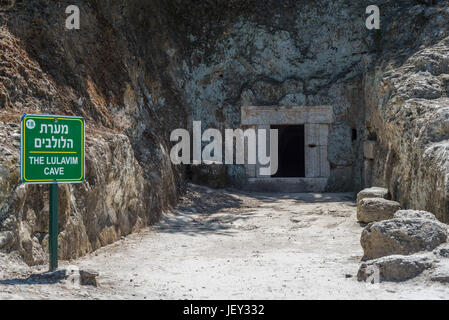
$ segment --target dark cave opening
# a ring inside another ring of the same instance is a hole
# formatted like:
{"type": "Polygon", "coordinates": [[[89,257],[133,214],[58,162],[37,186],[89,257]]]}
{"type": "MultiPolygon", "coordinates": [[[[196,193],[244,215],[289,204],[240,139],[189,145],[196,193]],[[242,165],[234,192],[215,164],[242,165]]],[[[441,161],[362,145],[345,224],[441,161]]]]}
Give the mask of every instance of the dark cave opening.
{"type": "Polygon", "coordinates": [[[271,177],[280,178],[294,178],[305,177],[305,134],[304,125],[285,125],[283,126],[272,126],[271,129],[278,129],[278,142],[279,152],[278,159],[279,163],[278,172],[271,177]]]}

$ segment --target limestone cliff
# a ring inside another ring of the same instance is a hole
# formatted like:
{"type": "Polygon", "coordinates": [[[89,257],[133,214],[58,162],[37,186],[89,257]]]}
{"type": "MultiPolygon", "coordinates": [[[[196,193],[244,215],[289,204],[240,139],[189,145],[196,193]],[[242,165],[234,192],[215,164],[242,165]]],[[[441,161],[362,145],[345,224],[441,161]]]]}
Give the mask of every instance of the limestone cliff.
{"type": "Polygon", "coordinates": [[[0,15],[0,250],[18,250],[29,264],[44,263],[47,250],[48,210],[48,186],[24,186],[19,181],[20,116],[26,113],[61,114],[84,116],[87,124],[86,180],[84,184],[60,186],[59,254],[62,259],[77,257],[110,243],[157,220],[161,212],[176,203],[181,180],[179,168],[173,167],[168,156],[170,131],[174,128],[185,127],[185,115],[181,92],[177,80],[176,55],[167,54],[174,48],[172,37],[168,30],[161,30],[160,25],[171,25],[164,8],[156,3],[145,5],[143,1],[135,1],[130,5],[123,5],[119,2],[76,1],[82,12],[82,29],[73,31],[65,30],[65,9],[72,1],[30,1],[17,1],[11,6],[4,7],[0,15]]]}
{"type": "Polygon", "coordinates": [[[366,108],[366,116],[367,136],[377,139],[376,156],[373,169],[373,185],[385,185],[391,191],[393,199],[398,201],[406,208],[427,210],[436,214],[439,219],[445,222],[449,222],[449,174],[448,170],[449,130],[448,124],[449,110],[449,31],[449,3],[442,1],[436,6],[416,5],[406,10],[395,20],[386,21],[384,28],[389,32],[382,32],[382,38],[379,45],[380,49],[371,70],[366,75],[364,81],[366,108]]]}
{"type": "MultiPolygon", "coordinates": [[[[176,128],[188,128],[193,120],[202,121],[203,128],[212,127],[220,129],[240,127],[240,108],[245,105],[332,106],[336,119],[329,132],[329,158],[331,173],[327,187],[327,191],[358,191],[371,180],[373,185],[389,187],[395,200],[399,200],[404,208],[423,209],[434,212],[443,220],[449,220],[449,188],[446,158],[448,145],[447,109],[449,88],[448,51],[449,1],[390,1],[230,0],[199,1],[181,0],[76,0],[70,1],[18,0],[0,2],[0,251],[18,250],[29,264],[44,262],[46,253],[48,206],[47,187],[21,185],[19,178],[19,119],[23,113],[46,113],[84,116],[87,123],[87,176],[84,184],[61,186],[60,213],[60,258],[77,257],[114,241],[158,219],[161,212],[175,204],[182,185],[184,168],[173,166],[169,159],[169,133],[176,128]],[[65,8],[72,4],[79,6],[81,13],[81,30],[65,30],[65,8]],[[366,30],[366,6],[377,3],[381,10],[381,31],[366,30]],[[375,141],[376,151],[372,171],[364,169],[363,143],[366,139],[375,141]]],[[[245,172],[241,166],[193,167],[193,178],[215,186],[240,185],[245,182],[245,172]]]]}

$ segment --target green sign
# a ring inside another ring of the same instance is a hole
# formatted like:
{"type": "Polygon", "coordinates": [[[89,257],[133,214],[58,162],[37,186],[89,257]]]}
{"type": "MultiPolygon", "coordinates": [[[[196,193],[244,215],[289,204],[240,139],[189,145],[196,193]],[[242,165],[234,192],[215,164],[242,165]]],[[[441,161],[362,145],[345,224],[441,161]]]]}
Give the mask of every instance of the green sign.
{"type": "Polygon", "coordinates": [[[23,115],[21,123],[21,178],[24,183],[44,184],[49,183],[79,183],[84,180],[85,160],[85,122],[83,118],[77,117],[42,115],[23,115]]]}

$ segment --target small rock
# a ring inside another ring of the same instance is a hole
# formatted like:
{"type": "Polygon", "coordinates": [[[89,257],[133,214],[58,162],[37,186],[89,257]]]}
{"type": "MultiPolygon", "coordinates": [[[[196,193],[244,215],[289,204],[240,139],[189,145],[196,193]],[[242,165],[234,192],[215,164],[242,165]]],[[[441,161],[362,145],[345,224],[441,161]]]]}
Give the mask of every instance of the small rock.
{"type": "Polygon", "coordinates": [[[358,221],[366,223],[385,220],[393,218],[395,212],[401,209],[400,204],[397,202],[388,200],[381,198],[364,198],[358,203],[357,208],[357,217],[358,221]]]}
{"type": "MultiPolygon", "coordinates": [[[[365,141],[363,145],[364,155],[365,159],[374,160],[376,156],[376,141],[368,140],[366,141],[365,141]]],[[[378,189],[382,189],[384,188],[380,188],[378,189]]]]}
{"type": "Polygon", "coordinates": [[[391,199],[390,195],[387,189],[378,187],[371,187],[373,188],[368,188],[363,190],[358,193],[357,198],[357,205],[362,199],[367,198],[382,198],[387,200],[391,199]]]}
{"type": "Polygon", "coordinates": [[[446,263],[439,263],[434,266],[434,270],[430,273],[430,278],[432,281],[444,283],[449,283],[449,265],[446,261],[446,263]]]}
{"type": "Polygon", "coordinates": [[[441,257],[448,258],[449,258],[449,245],[444,245],[434,250],[434,254],[441,257]]]}
{"type": "Polygon", "coordinates": [[[405,281],[415,277],[422,273],[423,271],[432,267],[432,259],[427,254],[405,256],[395,255],[380,258],[363,263],[361,265],[357,276],[359,281],[366,281],[370,276],[374,278],[377,276],[374,273],[378,270],[378,281],[405,281]]]}
{"type": "Polygon", "coordinates": [[[364,260],[373,259],[390,255],[408,255],[422,251],[431,251],[447,240],[447,233],[445,225],[436,221],[425,219],[416,219],[394,219],[371,223],[363,230],[361,238],[361,244],[364,251],[364,260]]]}
{"type": "Polygon", "coordinates": [[[86,269],[78,271],[80,272],[80,281],[81,285],[88,285],[95,286],[95,288],[98,284],[96,279],[99,275],[99,273],[93,270],[86,269]]]}

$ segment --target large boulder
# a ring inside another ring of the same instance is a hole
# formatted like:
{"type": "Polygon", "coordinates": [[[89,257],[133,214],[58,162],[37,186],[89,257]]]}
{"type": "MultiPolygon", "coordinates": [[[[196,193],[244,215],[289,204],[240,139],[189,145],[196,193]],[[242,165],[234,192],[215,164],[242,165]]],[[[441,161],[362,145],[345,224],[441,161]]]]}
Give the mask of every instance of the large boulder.
{"type": "Polygon", "coordinates": [[[416,218],[427,219],[437,221],[435,215],[431,213],[426,211],[416,210],[399,210],[394,214],[394,218],[410,219],[416,218]]]}
{"type": "Polygon", "coordinates": [[[399,203],[394,201],[387,200],[382,198],[364,198],[358,203],[357,208],[357,218],[359,222],[369,223],[371,222],[380,221],[393,218],[396,211],[400,210],[401,208],[399,203]]]}
{"type": "Polygon", "coordinates": [[[438,222],[426,219],[415,218],[413,219],[393,219],[369,224],[362,232],[361,240],[361,244],[364,251],[364,260],[368,260],[390,255],[408,255],[422,251],[431,251],[447,240],[447,231],[446,226],[438,222]]]}
{"type": "Polygon", "coordinates": [[[422,254],[420,255],[407,256],[397,255],[382,257],[377,259],[362,263],[358,272],[358,281],[402,281],[408,280],[417,276],[423,272],[423,271],[432,267],[433,260],[432,257],[426,254],[422,254]]]}
{"type": "Polygon", "coordinates": [[[362,199],[369,198],[382,198],[388,200],[392,199],[390,197],[389,191],[385,188],[375,187],[371,187],[373,188],[368,188],[361,191],[357,194],[357,205],[362,199]]]}

